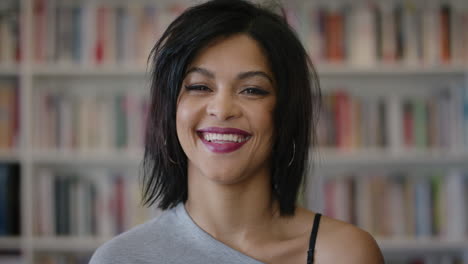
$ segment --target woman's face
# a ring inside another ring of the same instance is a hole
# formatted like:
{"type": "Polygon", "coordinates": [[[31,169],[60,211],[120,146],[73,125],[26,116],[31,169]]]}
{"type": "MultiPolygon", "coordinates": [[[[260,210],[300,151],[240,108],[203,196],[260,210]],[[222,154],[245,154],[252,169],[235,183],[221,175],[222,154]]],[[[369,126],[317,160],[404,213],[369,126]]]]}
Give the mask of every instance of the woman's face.
{"type": "Polygon", "coordinates": [[[239,182],[261,172],[268,172],[273,139],[273,110],[275,106],[276,96],[273,77],[267,61],[256,41],[245,35],[241,34],[221,39],[203,49],[199,53],[188,67],[178,99],[176,121],[178,137],[182,147],[188,158],[189,174],[196,174],[217,182],[227,184],[239,182]]]}

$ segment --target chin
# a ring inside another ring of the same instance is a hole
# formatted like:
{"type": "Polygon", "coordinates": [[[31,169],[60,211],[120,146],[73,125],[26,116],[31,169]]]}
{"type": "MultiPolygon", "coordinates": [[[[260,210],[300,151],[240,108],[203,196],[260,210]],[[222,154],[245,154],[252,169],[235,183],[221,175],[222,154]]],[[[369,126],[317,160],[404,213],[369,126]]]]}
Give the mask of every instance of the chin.
{"type": "Polygon", "coordinates": [[[239,182],[243,180],[243,174],[239,172],[239,174],[232,170],[224,169],[223,170],[209,171],[204,172],[204,177],[216,183],[223,184],[234,184],[239,182]]]}

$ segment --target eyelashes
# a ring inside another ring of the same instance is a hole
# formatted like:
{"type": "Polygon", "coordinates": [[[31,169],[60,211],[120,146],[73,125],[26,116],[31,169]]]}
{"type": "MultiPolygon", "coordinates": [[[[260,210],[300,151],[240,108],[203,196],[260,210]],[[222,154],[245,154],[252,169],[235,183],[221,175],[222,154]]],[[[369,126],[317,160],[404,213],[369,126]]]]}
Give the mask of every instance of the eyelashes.
{"type": "Polygon", "coordinates": [[[202,85],[186,85],[185,88],[187,91],[210,91],[212,90],[207,87],[208,86],[202,85]]]}
{"type": "MultiPolygon", "coordinates": [[[[265,96],[269,94],[270,94],[270,92],[260,88],[256,87],[249,87],[244,89],[239,93],[251,96],[265,96]]],[[[187,91],[198,92],[202,93],[205,92],[212,92],[212,91],[208,86],[204,85],[186,85],[185,88],[187,91]]]]}
{"type": "Polygon", "coordinates": [[[258,88],[253,87],[251,88],[247,88],[242,91],[242,93],[250,95],[268,95],[269,93],[268,91],[258,88]]]}

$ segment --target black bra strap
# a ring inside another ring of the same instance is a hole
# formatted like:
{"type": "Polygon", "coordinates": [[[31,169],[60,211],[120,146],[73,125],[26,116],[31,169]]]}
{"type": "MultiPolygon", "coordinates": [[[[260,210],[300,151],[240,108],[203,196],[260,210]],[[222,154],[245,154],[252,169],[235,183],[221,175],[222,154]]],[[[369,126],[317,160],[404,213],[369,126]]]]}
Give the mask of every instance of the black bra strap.
{"type": "Polygon", "coordinates": [[[313,226],[310,238],[309,247],[308,253],[307,264],[311,264],[314,263],[314,254],[316,241],[319,225],[321,217],[321,215],[320,213],[316,213],[314,220],[313,226]]]}

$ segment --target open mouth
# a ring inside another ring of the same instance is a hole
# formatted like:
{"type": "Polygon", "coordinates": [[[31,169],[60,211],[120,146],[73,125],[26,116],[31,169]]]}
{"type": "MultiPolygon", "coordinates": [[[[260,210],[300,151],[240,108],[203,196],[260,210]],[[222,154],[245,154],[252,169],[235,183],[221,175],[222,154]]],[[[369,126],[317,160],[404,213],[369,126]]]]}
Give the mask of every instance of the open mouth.
{"type": "Polygon", "coordinates": [[[231,128],[224,128],[212,127],[204,129],[197,130],[197,134],[206,147],[211,151],[217,153],[227,153],[235,151],[242,147],[252,136],[251,134],[245,131],[239,129],[231,128]]]}
{"type": "Polygon", "coordinates": [[[247,141],[251,136],[235,134],[225,134],[215,133],[199,132],[199,136],[206,141],[220,144],[225,143],[241,143],[247,141]]]}

